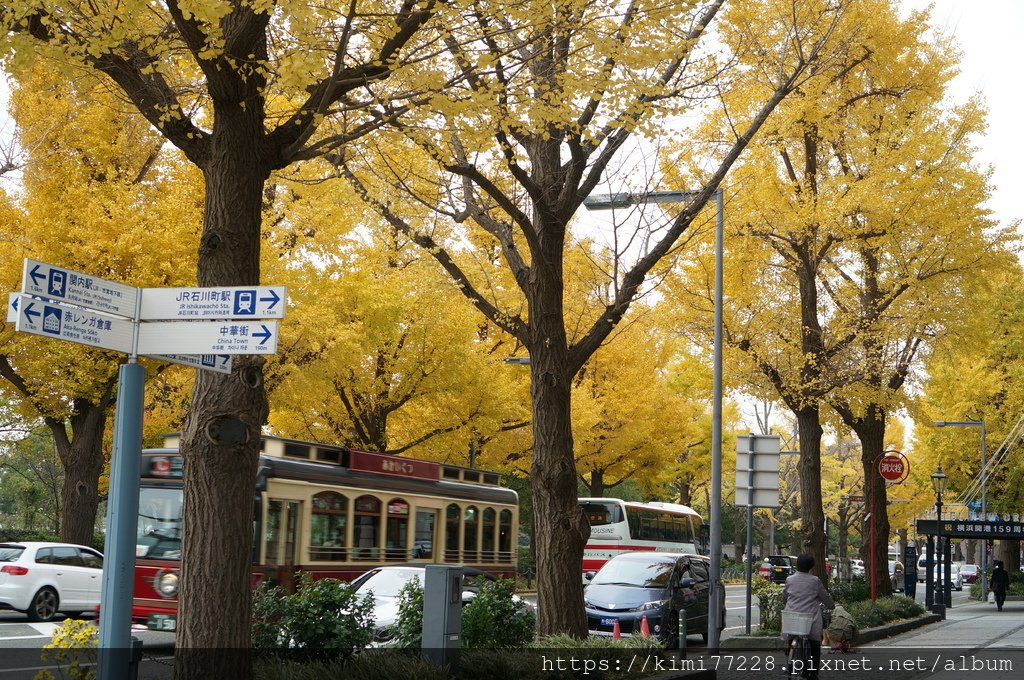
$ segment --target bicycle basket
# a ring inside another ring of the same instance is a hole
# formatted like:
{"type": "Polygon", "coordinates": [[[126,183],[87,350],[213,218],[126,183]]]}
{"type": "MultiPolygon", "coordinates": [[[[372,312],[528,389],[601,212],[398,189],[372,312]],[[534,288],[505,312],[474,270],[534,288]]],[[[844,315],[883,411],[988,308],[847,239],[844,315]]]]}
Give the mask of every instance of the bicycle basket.
{"type": "Polygon", "coordinates": [[[782,610],[781,634],[786,635],[792,635],[801,636],[809,634],[814,620],[814,615],[800,612],[782,610]]]}

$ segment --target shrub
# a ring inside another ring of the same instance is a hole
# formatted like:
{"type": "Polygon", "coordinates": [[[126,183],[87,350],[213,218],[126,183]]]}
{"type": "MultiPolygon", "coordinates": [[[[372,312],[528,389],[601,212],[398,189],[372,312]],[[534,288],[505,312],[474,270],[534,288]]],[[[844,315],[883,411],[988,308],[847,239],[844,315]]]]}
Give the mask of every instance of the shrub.
{"type": "Polygon", "coordinates": [[[923,608],[911,598],[900,595],[889,597],[879,598],[875,601],[865,600],[848,605],[847,609],[860,629],[882,625],[887,622],[914,617],[924,613],[923,608]]]}
{"type": "Polygon", "coordinates": [[[759,631],[764,632],[778,632],[781,628],[781,618],[783,585],[758,577],[752,584],[752,594],[758,598],[759,608],[759,631]]]}
{"type": "MultiPolygon", "coordinates": [[[[86,621],[70,619],[63,622],[54,632],[50,643],[44,645],[41,660],[54,662],[62,677],[66,675],[63,666],[67,665],[66,676],[72,680],[93,680],[96,676],[95,665],[97,660],[98,628],[86,621]]],[[[38,672],[33,680],[53,680],[54,676],[48,669],[38,672]]]]}
{"type": "Polygon", "coordinates": [[[829,589],[830,594],[836,602],[841,604],[847,608],[857,602],[870,599],[870,586],[864,577],[858,576],[847,582],[833,583],[829,589]]]}
{"type": "Polygon", "coordinates": [[[473,600],[462,611],[462,642],[464,647],[496,649],[523,647],[533,640],[536,618],[529,606],[514,597],[514,582],[507,579],[488,581],[481,577],[476,581],[479,589],[473,600]]]}
{"type": "Polygon", "coordinates": [[[422,641],[424,603],[424,594],[423,587],[418,577],[414,577],[405,583],[399,592],[398,601],[398,614],[395,626],[395,637],[398,647],[420,649],[422,641]]]}
{"type": "Polygon", "coordinates": [[[293,650],[313,659],[349,657],[357,650],[364,648],[372,639],[374,627],[372,616],[373,602],[371,595],[360,598],[350,584],[334,579],[313,580],[308,574],[301,573],[296,593],[288,593],[277,587],[261,587],[254,593],[253,608],[252,640],[254,648],[266,650],[293,650]]]}

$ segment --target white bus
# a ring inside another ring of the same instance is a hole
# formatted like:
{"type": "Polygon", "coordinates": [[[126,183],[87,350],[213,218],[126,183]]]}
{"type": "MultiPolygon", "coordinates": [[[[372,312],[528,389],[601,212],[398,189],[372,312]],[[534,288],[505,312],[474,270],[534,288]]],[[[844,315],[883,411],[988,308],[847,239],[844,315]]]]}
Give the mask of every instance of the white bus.
{"type": "Polygon", "coordinates": [[[579,503],[591,525],[591,535],[585,547],[582,565],[583,574],[598,571],[608,559],[625,551],[658,551],[697,554],[702,520],[697,512],[685,505],[660,502],[630,502],[612,498],[580,498],[579,503]]]}

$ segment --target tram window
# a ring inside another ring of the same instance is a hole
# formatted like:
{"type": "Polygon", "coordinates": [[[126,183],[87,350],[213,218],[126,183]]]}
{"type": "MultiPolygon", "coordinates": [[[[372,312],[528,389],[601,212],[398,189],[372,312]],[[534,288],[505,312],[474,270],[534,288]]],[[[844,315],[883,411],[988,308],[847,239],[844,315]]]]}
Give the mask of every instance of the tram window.
{"type": "Polygon", "coordinates": [[[407,541],[409,521],[409,504],[400,499],[395,499],[388,503],[387,510],[386,533],[385,539],[386,543],[385,556],[387,560],[401,561],[407,559],[407,541]]]}
{"type": "Polygon", "coordinates": [[[493,562],[495,557],[494,555],[496,520],[496,514],[493,508],[488,507],[484,509],[482,514],[483,520],[482,524],[481,551],[482,549],[481,561],[486,562],[493,562]]]}
{"type": "Polygon", "coordinates": [[[458,504],[451,504],[446,508],[445,527],[445,551],[444,558],[446,562],[460,562],[459,540],[460,518],[461,513],[458,504]]]}
{"type": "Polygon", "coordinates": [[[381,509],[381,501],[373,496],[365,495],[355,499],[354,505],[353,540],[354,558],[364,560],[374,560],[378,558],[379,542],[379,532],[381,509]]]}
{"type": "Polygon", "coordinates": [[[312,501],[312,509],[310,543],[310,560],[341,561],[347,560],[346,541],[347,499],[343,494],[331,491],[324,491],[314,495],[312,501]]]}
{"type": "Polygon", "coordinates": [[[507,563],[512,561],[512,512],[506,508],[500,512],[499,516],[498,561],[507,563]]]}
{"type": "Polygon", "coordinates": [[[477,551],[477,534],[479,523],[478,512],[476,506],[470,506],[465,509],[464,521],[463,559],[467,562],[475,562],[478,560],[477,551]]]}
{"type": "Polygon", "coordinates": [[[296,458],[309,459],[310,455],[310,447],[306,445],[293,444],[289,443],[290,444],[285,444],[284,453],[286,456],[296,458]]]}

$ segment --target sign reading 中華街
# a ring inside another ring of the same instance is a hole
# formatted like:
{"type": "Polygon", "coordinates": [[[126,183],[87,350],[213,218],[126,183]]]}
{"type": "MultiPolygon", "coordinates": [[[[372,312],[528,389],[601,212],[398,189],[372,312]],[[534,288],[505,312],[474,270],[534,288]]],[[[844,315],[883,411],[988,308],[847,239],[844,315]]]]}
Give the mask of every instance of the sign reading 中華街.
{"type": "Polygon", "coordinates": [[[59,303],[36,299],[28,295],[21,295],[18,301],[19,310],[16,325],[17,331],[79,343],[97,348],[132,353],[133,329],[134,323],[130,320],[99,314],[92,311],[59,303]]]}
{"type": "Polygon", "coordinates": [[[25,259],[22,283],[22,293],[58,302],[64,302],[90,309],[135,319],[139,291],[137,288],[68,269],[29,259],[25,259]]]}
{"type": "Polygon", "coordinates": [[[283,318],[286,304],[286,288],[282,286],[255,286],[251,287],[157,288],[141,288],[140,320],[176,320],[283,318]]]}
{"type": "Polygon", "coordinates": [[[276,352],[278,325],[276,321],[254,321],[250,322],[232,321],[193,321],[143,322],[139,324],[138,351],[141,355],[224,354],[272,354],[276,352]]]}

